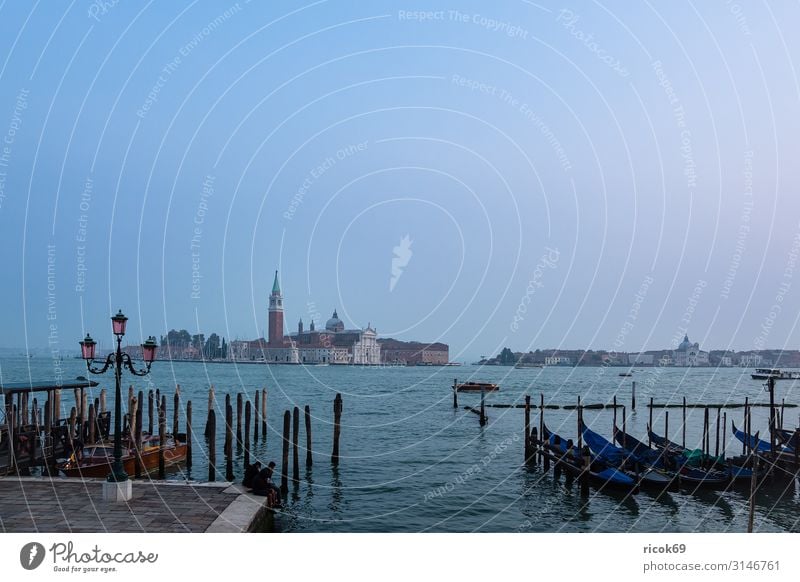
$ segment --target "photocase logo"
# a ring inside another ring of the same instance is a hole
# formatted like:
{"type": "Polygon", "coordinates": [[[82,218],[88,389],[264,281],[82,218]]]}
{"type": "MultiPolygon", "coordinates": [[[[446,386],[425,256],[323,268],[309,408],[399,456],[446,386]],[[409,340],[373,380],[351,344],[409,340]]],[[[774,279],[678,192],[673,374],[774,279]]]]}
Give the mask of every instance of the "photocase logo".
{"type": "Polygon", "coordinates": [[[403,272],[403,270],[408,264],[413,254],[411,250],[411,246],[413,242],[408,235],[404,235],[397,246],[393,247],[393,257],[391,263],[390,293],[393,291],[403,272]]]}
{"type": "Polygon", "coordinates": [[[30,542],[23,546],[20,552],[20,562],[23,568],[27,570],[33,570],[41,565],[45,557],[45,549],[42,544],[35,542],[30,542]]]}

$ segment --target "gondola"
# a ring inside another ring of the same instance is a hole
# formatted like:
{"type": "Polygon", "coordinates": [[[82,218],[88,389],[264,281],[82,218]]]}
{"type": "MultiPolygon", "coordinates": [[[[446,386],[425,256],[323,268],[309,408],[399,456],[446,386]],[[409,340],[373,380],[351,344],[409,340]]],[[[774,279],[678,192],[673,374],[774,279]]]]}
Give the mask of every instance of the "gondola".
{"type": "MultiPolygon", "coordinates": [[[[594,456],[590,461],[588,476],[590,483],[601,489],[610,488],[634,493],[638,493],[638,483],[634,478],[622,471],[616,469],[594,456]]],[[[576,452],[572,445],[572,441],[568,441],[544,427],[543,432],[546,439],[548,449],[557,455],[564,469],[574,476],[580,476],[583,470],[580,452],[576,452]]]]}
{"type": "Polygon", "coordinates": [[[723,456],[716,457],[709,455],[705,455],[700,449],[689,449],[656,433],[651,430],[648,430],[649,437],[656,447],[664,451],[669,454],[682,457],[683,464],[692,467],[696,467],[705,461],[713,468],[722,471],[727,471],[733,480],[750,478],[752,470],[748,468],[732,464],[728,465],[723,456]]]}
{"type": "Polygon", "coordinates": [[[613,428],[613,433],[614,439],[622,448],[635,454],[639,459],[656,468],[667,468],[669,456],[663,451],[654,450],[647,444],[640,441],[631,435],[621,430],[615,425],[613,428]]]}
{"type": "Polygon", "coordinates": [[[749,449],[759,452],[771,452],[771,447],[770,443],[759,438],[759,431],[754,435],[748,434],[738,429],[732,421],[732,431],[734,436],[742,443],[747,445],[749,449]]]}
{"type": "Polygon", "coordinates": [[[584,441],[598,458],[613,466],[617,467],[624,472],[638,480],[640,486],[651,489],[666,489],[677,483],[676,475],[650,466],[634,454],[627,451],[623,448],[617,447],[599,434],[582,424],[582,433],[584,441]]]}
{"type": "Polygon", "coordinates": [[[664,450],[658,451],[651,448],[645,443],[620,430],[615,425],[614,430],[615,440],[627,450],[632,452],[642,459],[653,460],[653,466],[662,469],[673,470],[679,477],[680,486],[695,489],[699,487],[725,487],[730,481],[730,475],[727,471],[707,470],[688,466],[681,455],[670,453],[664,450]]]}
{"type": "Polygon", "coordinates": [[[648,435],[652,443],[658,448],[670,454],[683,456],[685,464],[696,467],[701,465],[712,466],[716,465],[725,466],[724,456],[714,456],[706,453],[701,449],[689,449],[654,432],[648,429],[648,435]]]}

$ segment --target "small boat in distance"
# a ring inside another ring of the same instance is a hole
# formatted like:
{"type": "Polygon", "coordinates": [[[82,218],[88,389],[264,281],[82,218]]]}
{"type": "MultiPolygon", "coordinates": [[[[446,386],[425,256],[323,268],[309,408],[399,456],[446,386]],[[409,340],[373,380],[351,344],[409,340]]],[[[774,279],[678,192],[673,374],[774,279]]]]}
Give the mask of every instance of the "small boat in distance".
{"type": "Polygon", "coordinates": [[[456,390],[459,392],[479,392],[483,391],[488,392],[498,391],[500,388],[498,384],[483,382],[469,382],[456,384],[456,390]]]}
{"type": "Polygon", "coordinates": [[[630,377],[634,374],[631,372],[622,372],[624,373],[619,373],[619,376],[622,377],[630,377]]]}
{"type": "Polygon", "coordinates": [[[753,380],[767,380],[771,378],[786,380],[793,380],[800,379],[800,372],[796,371],[784,371],[774,368],[756,368],[755,372],[750,375],[753,380]]]}

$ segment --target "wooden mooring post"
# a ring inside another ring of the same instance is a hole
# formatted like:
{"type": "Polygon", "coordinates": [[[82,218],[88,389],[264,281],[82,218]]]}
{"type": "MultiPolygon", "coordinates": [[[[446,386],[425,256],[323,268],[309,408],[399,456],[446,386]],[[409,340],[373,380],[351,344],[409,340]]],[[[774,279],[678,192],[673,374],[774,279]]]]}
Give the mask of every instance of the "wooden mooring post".
{"type": "MultiPolygon", "coordinates": [[[[648,446],[652,446],[651,431],[653,431],[653,397],[651,397],[650,400],[649,414],[648,427],[648,446]]],[[[669,438],[668,434],[665,434],[665,438],[669,438]]]]}
{"type": "Polygon", "coordinates": [[[225,429],[224,452],[226,464],[225,477],[226,481],[233,481],[233,408],[231,404],[231,399],[229,394],[226,394],[225,405],[225,429]]]}
{"type": "Polygon", "coordinates": [[[333,403],[334,415],[333,449],[331,459],[332,464],[338,465],[339,459],[339,449],[340,429],[340,425],[343,406],[342,398],[340,393],[337,393],[333,403]]]}
{"type": "Polygon", "coordinates": [[[261,403],[262,411],[261,409],[262,435],[262,439],[265,443],[267,439],[267,389],[262,389],[262,396],[261,403]]]}
{"type": "Polygon", "coordinates": [[[306,437],[306,468],[310,469],[313,463],[312,452],[311,418],[310,407],[309,405],[305,405],[304,410],[305,427],[306,437]]]}
{"type": "MultiPolygon", "coordinates": [[[[57,424],[60,419],[62,418],[61,413],[61,389],[54,390],[53,403],[53,407],[51,407],[51,411],[53,415],[52,424],[57,424]]],[[[101,412],[105,412],[105,388],[101,392],[101,412]]]]}
{"type": "Polygon", "coordinates": [[[216,445],[216,438],[215,434],[216,424],[216,417],[215,412],[212,407],[208,412],[205,434],[209,442],[209,475],[208,482],[215,482],[216,445]]]}
{"type": "Polygon", "coordinates": [[[293,463],[293,470],[292,479],[295,484],[298,484],[300,479],[299,462],[299,420],[300,416],[299,411],[299,407],[295,406],[293,410],[292,445],[292,449],[293,453],[292,457],[293,463]]]}
{"type": "Polygon", "coordinates": [[[614,432],[617,428],[617,398],[615,394],[613,397],[613,414],[612,439],[613,437],[614,432]]]}
{"type": "Polygon", "coordinates": [[[287,409],[284,414],[283,425],[282,459],[281,476],[281,492],[284,497],[288,492],[288,472],[289,456],[290,434],[291,414],[287,409]]]}
{"type": "Polygon", "coordinates": [[[540,401],[539,426],[538,437],[541,441],[541,445],[539,449],[540,455],[543,465],[545,471],[549,471],[550,465],[550,460],[546,450],[545,449],[545,440],[546,442],[544,426],[544,397],[543,393],[540,393],[540,401]]]}
{"type": "Polygon", "coordinates": [[[176,385],[176,389],[174,395],[173,401],[174,405],[173,418],[173,430],[172,428],[173,440],[179,432],[179,422],[180,400],[180,385],[176,385]]]}
{"type": "Polygon", "coordinates": [[[702,449],[704,456],[703,465],[707,465],[707,457],[709,454],[709,415],[708,408],[704,408],[704,413],[703,430],[702,437],[702,449]]]}
{"type": "Polygon", "coordinates": [[[236,402],[236,437],[237,447],[242,447],[242,425],[243,403],[243,396],[241,393],[237,393],[236,402]]]}
{"type": "Polygon", "coordinates": [[[780,411],[780,419],[779,426],[780,430],[784,430],[784,420],[785,408],[786,404],[785,402],[785,398],[782,398],[781,406],[780,411]]]}
{"type": "Polygon", "coordinates": [[[631,407],[632,413],[635,412],[636,406],[636,382],[632,380],[631,393],[631,407]]]}
{"type": "Polygon", "coordinates": [[[581,397],[582,396],[578,395],[577,400],[577,429],[578,449],[582,451],[583,447],[583,435],[582,437],[583,429],[583,423],[582,412],[581,397]]]}
{"type": "Polygon", "coordinates": [[[682,403],[682,447],[685,448],[686,446],[686,408],[687,410],[686,403],[686,398],[684,395],[682,403]]]}
{"type": "Polygon", "coordinates": [[[723,412],[723,417],[722,440],[722,453],[724,457],[726,454],[726,446],[727,422],[727,412],[723,412]]]}
{"type": "Polygon", "coordinates": [[[77,411],[75,406],[73,406],[70,411],[69,422],[68,420],[69,425],[70,441],[72,444],[72,440],[76,437],[76,429],[77,411]]]}
{"type": "Polygon", "coordinates": [[[186,468],[191,470],[192,464],[192,404],[190,399],[186,404],[186,468]]]}
{"type": "MultiPolygon", "coordinates": [[[[153,431],[154,401],[154,394],[151,388],[148,392],[148,434],[152,436],[153,435],[153,431]]],[[[211,408],[209,406],[209,411],[211,408]]]]}
{"type": "Polygon", "coordinates": [[[457,378],[454,378],[453,387],[453,405],[454,409],[458,409],[458,396],[457,387],[458,383],[457,378]]]}
{"type": "Polygon", "coordinates": [[[626,414],[626,410],[624,406],[622,409],[622,418],[623,444],[623,448],[627,449],[627,431],[626,414]]]}
{"type": "MultiPolygon", "coordinates": [[[[134,455],[134,474],[136,478],[141,477],[140,457],[141,453],[140,446],[140,431],[137,431],[137,421],[141,408],[139,399],[133,398],[131,402],[130,418],[131,430],[131,435],[133,443],[134,455]]],[[[94,414],[93,405],[90,405],[89,411],[90,421],[93,425],[93,418],[94,414]]],[[[90,432],[93,432],[93,428],[90,426],[90,432]]]]}
{"type": "Polygon", "coordinates": [[[586,446],[582,448],[582,470],[580,476],[581,497],[589,497],[589,473],[591,464],[589,448],[590,447],[586,446]]]}
{"type": "Polygon", "coordinates": [[[720,431],[721,413],[721,409],[719,407],[717,410],[716,423],[716,427],[715,450],[715,457],[719,457],[720,449],[720,431]]]}
{"type": "Polygon", "coordinates": [[[479,422],[480,426],[485,426],[487,423],[487,418],[485,412],[485,389],[483,384],[481,385],[480,400],[480,417],[479,422]]]}
{"type": "Polygon", "coordinates": [[[530,424],[530,396],[526,394],[525,399],[524,428],[524,457],[525,463],[529,463],[531,461],[530,424]]]}
{"type": "MultiPolygon", "coordinates": [[[[106,406],[107,398],[107,392],[105,388],[100,390],[99,405],[99,411],[101,414],[107,412],[107,404],[106,406]]],[[[57,409],[54,413],[59,414],[60,408],[60,390],[56,390],[57,400],[57,409]]]]}
{"type": "Polygon", "coordinates": [[[537,463],[537,449],[539,445],[537,430],[536,426],[532,427],[529,439],[530,443],[530,458],[532,462],[537,463]]]}
{"type": "MultiPolygon", "coordinates": [[[[214,387],[212,384],[209,388],[208,399],[208,407],[207,409],[210,413],[214,408],[215,400],[214,387]]],[[[210,438],[210,435],[214,433],[211,430],[207,419],[206,427],[204,432],[205,438],[210,438]]]]}
{"type": "Polygon", "coordinates": [[[159,441],[158,470],[158,478],[161,480],[165,479],[165,461],[164,452],[166,445],[167,421],[167,412],[166,395],[162,395],[161,404],[159,412],[159,441]]]}
{"type": "Polygon", "coordinates": [[[245,427],[244,458],[245,466],[249,466],[251,454],[250,439],[251,406],[250,400],[247,400],[245,404],[245,427]]]}
{"type": "Polygon", "coordinates": [[[259,423],[260,401],[260,395],[258,390],[255,391],[255,396],[253,412],[254,416],[254,427],[253,442],[254,444],[258,442],[259,430],[259,423]]]}
{"type": "Polygon", "coordinates": [[[20,426],[29,424],[29,393],[23,393],[20,395],[21,401],[20,407],[21,415],[21,419],[20,426]]]}
{"type": "Polygon", "coordinates": [[[96,417],[94,403],[89,404],[88,413],[88,444],[94,444],[96,437],[96,417]]]}
{"type": "Polygon", "coordinates": [[[749,505],[748,520],[747,533],[753,533],[754,525],[755,497],[757,490],[757,482],[758,478],[757,474],[758,470],[758,458],[757,454],[751,454],[752,470],[751,480],[750,484],[749,505]]]}
{"type": "MultiPolygon", "coordinates": [[[[743,415],[743,419],[742,423],[744,428],[744,431],[749,434],[748,430],[747,422],[748,416],[749,402],[749,398],[745,396],[745,401],[743,415]]],[[[745,439],[742,443],[742,453],[743,455],[747,454],[748,450],[747,441],[749,439],[745,439]]]]}
{"type": "Polygon", "coordinates": [[[138,396],[136,409],[134,417],[134,436],[135,458],[135,477],[139,478],[142,476],[143,470],[141,459],[142,442],[143,416],[143,391],[139,391],[138,396]]]}

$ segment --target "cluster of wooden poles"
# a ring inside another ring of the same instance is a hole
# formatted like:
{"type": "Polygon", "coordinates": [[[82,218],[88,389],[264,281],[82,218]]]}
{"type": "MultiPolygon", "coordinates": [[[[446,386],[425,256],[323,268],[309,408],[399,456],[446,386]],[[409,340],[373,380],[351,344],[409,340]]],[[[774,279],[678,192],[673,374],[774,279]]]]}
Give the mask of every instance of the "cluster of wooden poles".
{"type": "Polygon", "coordinates": [[[63,419],[60,416],[62,393],[61,389],[56,389],[51,392],[52,397],[46,400],[42,410],[36,397],[29,399],[30,393],[17,393],[17,402],[10,406],[7,420],[9,425],[13,427],[41,427],[48,435],[52,427],[64,423],[69,429],[69,439],[80,438],[86,442],[93,443],[108,435],[103,433],[98,425],[98,419],[107,415],[106,402],[106,390],[102,389],[92,403],[88,402],[88,395],[85,390],[76,388],[74,392],[75,405],[71,407],[69,416],[63,419]]]}
{"type": "MultiPolygon", "coordinates": [[[[236,394],[236,412],[234,425],[234,413],[231,395],[226,393],[224,409],[225,416],[224,431],[225,481],[234,481],[233,460],[233,449],[234,441],[238,450],[243,450],[245,469],[251,465],[251,420],[253,420],[253,445],[261,439],[266,444],[268,430],[267,421],[267,390],[256,390],[253,403],[245,399],[242,393],[236,394]]],[[[296,405],[292,411],[286,410],[283,417],[281,481],[281,490],[284,495],[289,491],[289,481],[290,447],[292,452],[292,481],[295,485],[300,483],[299,439],[300,425],[300,409],[296,405]]],[[[208,398],[208,414],[204,434],[208,447],[209,468],[208,479],[211,483],[216,480],[216,419],[214,386],[210,386],[208,398]]],[[[333,426],[333,448],[331,458],[332,464],[339,465],[339,445],[343,404],[341,394],[337,394],[333,402],[334,421],[333,426]]],[[[306,444],[305,466],[307,471],[313,466],[311,411],[309,405],[304,405],[304,417],[306,444]]],[[[191,402],[187,402],[187,442],[191,444],[191,402]]],[[[186,466],[191,468],[191,448],[187,452],[186,466]]]]}

